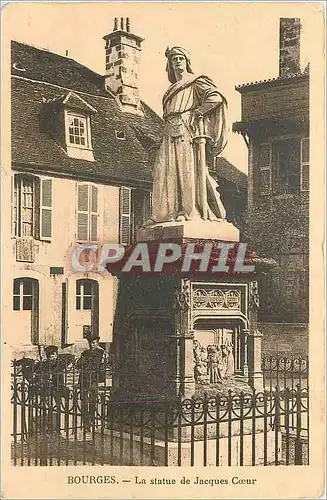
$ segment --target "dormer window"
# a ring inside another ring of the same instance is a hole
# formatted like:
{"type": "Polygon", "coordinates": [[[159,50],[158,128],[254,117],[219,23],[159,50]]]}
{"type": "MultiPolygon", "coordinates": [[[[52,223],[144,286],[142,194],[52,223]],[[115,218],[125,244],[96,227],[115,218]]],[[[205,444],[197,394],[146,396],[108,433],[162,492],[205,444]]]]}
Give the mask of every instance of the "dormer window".
{"type": "Polygon", "coordinates": [[[94,161],[91,139],[91,123],[90,116],[66,109],[65,110],[65,125],[67,153],[70,157],[94,161]]]}
{"type": "Polygon", "coordinates": [[[92,106],[79,95],[73,92],[68,92],[68,94],[63,94],[57,97],[49,99],[43,99],[44,105],[42,112],[42,118],[45,125],[45,130],[50,132],[53,138],[59,142],[69,157],[90,161],[94,161],[91,136],[92,126],[92,116],[97,112],[92,106]]]}

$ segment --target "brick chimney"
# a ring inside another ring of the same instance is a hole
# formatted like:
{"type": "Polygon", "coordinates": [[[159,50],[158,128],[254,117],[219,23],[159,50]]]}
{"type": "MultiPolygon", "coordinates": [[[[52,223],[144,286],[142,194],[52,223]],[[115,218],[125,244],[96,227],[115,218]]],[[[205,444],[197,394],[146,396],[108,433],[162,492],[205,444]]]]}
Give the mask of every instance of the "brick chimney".
{"type": "Polygon", "coordinates": [[[103,37],[106,42],[105,51],[106,49],[106,61],[105,84],[106,88],[111,91],[119,98],[123,111],[141,115],[143,114],[140,104],[138,84],[138,72],[142,40],[142,38],[130,32],[130,22],[129,18],[115,18],[113,32],[103,37]]]}
{"type": "Polygon", "coordinates": [[[279,47],[279,77],[286,77],[301,72],[300,61],[300,36],[301,26],[299,18],[280,18],[279,47]]]}

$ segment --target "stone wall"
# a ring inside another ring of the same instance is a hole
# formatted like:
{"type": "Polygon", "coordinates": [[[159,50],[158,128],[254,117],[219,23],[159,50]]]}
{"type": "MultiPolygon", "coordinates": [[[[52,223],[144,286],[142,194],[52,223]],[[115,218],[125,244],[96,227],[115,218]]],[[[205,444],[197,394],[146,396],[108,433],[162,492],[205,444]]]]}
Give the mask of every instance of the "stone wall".
{"type": "Polygon", "coordinates": [[[259,323],[258,326],[259,331],[263,334],[262,343],[262,354],[263,356],[280,354],[278,355],[300,355],[304,356],[308,355],[308,351],[309,329],[308,324],[302,323],[259,323]]]}
{"type": "Polygon", "coordinates": [[[279,56],[279,76],[286,77],[299,72],[300,70],[300,35],[301,27],[299,18],[280,18],[280,33],[279,56]]]}

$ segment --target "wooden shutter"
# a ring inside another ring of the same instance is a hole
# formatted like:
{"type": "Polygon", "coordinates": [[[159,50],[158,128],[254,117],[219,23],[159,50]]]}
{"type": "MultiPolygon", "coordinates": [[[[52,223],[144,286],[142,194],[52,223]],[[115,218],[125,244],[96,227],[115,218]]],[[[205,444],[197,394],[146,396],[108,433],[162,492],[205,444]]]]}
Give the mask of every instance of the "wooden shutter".
{"type": "Polygon", "coordinates": [[[120,187],[120,214],[119,237],[119,243],[126,245],[130,244],[131,224],[131,189],[126,187],[120,187]]]}
{"type": "Polygon", "coordinates": [[[91,190],[91,194],[90,199],[91,199],[90,208],[90,241],[95,242],[97,241],[98,237],[98,189],[96,186],[92,185],[90,186],[91,190]]]}
{"type": "Polygon", "coordinates": [[[77,241],[88,241],[89,233],[89,184],[79,184],[78,182],[77,187],[77,241]]]}
{"type": "Polygon", "coordinates": [[[304,191],[309,191],[310,183],[309,157],[309,138],[302,138],[301,141],[301,190],[304,191]]]}
{"type": "Polygon", "coordinates": [[[269,195],[271,192],[271,186],[272,182],[271,175],[271,143],[262,143],[259,148],[258,162],[260,179],[259,184],[259,191],[261,196],[269,195]]]}
{"type": "Polygon", "coordinates": [[[40,239],[46,240],[50,240],[52,235],[52,179],[41,179],[40,184],[40,239]]]}

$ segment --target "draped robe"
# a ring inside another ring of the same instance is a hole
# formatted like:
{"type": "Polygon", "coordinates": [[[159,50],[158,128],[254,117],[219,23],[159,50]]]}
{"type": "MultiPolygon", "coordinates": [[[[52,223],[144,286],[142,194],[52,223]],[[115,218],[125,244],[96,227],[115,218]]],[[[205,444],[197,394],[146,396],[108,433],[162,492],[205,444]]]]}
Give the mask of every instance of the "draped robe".
{"type": "MultiPolygon", "coordinates": [[[[200,219],[200,173],[199,154],[197,141],[192,139],[198,135],[194,110],[198,109],[203,114],[204,132],[208,137],[206,147],[207,153],[211,150],[214,155],[218,155],[226,145],[226,114],[227,102],[215,85],[209,78],[203,75],[196,77],[192,76],[187,80],[179,81],[170,86],[163,98],[164,122],[165,120],[163,139],[154,166],[153,207],[152,218],[155,223],[175,220],[179,216],[184,216],[186,220],[200,219]]],[[[211,220],[224,220],[226,213],[217,190],[217,184],[209,174],[208,167],[204,164],[206,178],[207,200],[207,218],[211,220]]]]}

